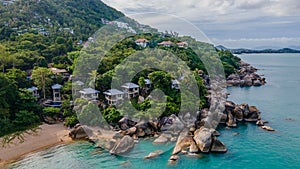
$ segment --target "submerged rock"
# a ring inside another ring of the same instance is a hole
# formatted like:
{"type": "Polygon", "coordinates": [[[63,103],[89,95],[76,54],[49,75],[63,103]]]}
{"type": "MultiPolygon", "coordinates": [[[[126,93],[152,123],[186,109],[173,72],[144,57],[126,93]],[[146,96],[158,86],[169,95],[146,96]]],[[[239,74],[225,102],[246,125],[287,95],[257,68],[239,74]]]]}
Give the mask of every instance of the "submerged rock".
{"type": "Polygon", "coordinates": [[[156,139],[153,141],[153,143],[158,144],[160,144],[168,142],[170,140],[163,134],[161,135],[156,139]]]}
{"type": "Polygon", "coordinates": [[[179,158],[179,156],[177,155],[173,155],[169,158],[169,162],[174,163],[172,162],[176,162],[179,158]]]}
{"type": "Polygon", "coordinates": [[[262,129],[269,131],[276,131],[274,129],[269,126],[261,126],[262,129]]]}
{"type": "Polygon", "coordinates": [[[156,151],[149,153],[146,157],[145,155],[144,159],[149,159],[154,158],[162,154],[164,152],[160,150],[156,150],[156,151]]]}

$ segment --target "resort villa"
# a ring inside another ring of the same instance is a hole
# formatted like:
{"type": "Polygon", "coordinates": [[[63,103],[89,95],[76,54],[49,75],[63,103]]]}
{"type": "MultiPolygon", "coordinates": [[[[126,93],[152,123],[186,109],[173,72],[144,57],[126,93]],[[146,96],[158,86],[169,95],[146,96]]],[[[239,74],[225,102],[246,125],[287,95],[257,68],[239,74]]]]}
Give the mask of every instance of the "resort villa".
{"type": "Polygon", "coordinates": [[[30,87],[32,88],[27,88],[28,91],[32,93],[33,97],[35,97],[37,100],[39,97],[38,88],[34,86],[30,87]]]}
{"type": "Polygon", "coordinates": [[[140,46],[144,48],[147,47],[148,43],[149,45],[149,41],[146,39],[138,39],[135,41],[136,45],[140,46]]]}
{"type": "Polygon", "coordinates": [[[121,91],[116,89],[111,89],[109,90],[105,92],[104,92],[106,100],[107,100],[109,105],[116,105],[120,103],[124,100],[124,92],[121,91]]]}
{"type": "Polygon", "coordinates": [[[81,98],[89,101],[92,100],[97,100],[98,98],[99,91],[91,88],[85,88],[79,91],[80,95],[81,93],[81,98]]]}
{"type": "Polygon", "coordinates": [[[136,84],[129,82],[131,83],[126,83],[120,87],[124,88],[123,89],[123,93],[124,92],[126,98],[130,99],[139,95],[139,86],[136,84]]]}
{"type": "Polygon", "coordinates": [[[58,84],[54,84],[56,85],[52,85],[52,87],[51,87],[53,91],[53,100],[54,102],[58,102],[61,101],[61,95],[60,90],[62,87],[62,85],[58,84]]]}
{"type": "Polygon", "coordinates": [[[180,88],[180,82],[177,80],[172,80],[171,88],[172,87],[174,89],[179,90],[180,88]]]}
{"type": "Polygon", "coordinates": [[[51,68],[50,67],[51,72],[55,75],[59,75],[63,77],[64,78],[69,78],[70,75],[66,69],[51,68]]]}
{"type": "Polygon", "coordinates": [[[151,83],[150,79],[146,79],[144,80],[145,82],[145,88],[147,91],[151,89],[152,85],[152,81],[151,83]]]}

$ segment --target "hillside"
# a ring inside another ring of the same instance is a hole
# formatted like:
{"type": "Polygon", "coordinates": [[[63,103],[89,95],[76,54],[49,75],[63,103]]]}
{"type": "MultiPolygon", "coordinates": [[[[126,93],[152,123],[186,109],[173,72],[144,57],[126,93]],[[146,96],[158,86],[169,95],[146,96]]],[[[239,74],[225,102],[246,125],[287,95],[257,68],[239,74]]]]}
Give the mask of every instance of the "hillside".
{"type": "Polygon", "coordinates": [[[17,34],[23,34],[27,32],[37,33],[45,35],[50,35],[64,32],[75,38],[86,40],[91,33],[95,32],[99,27],[103,26],[102,20],[114,20],[120,17],[124,16],[121,12],[109,7],[99,0],[50,0],[20,0],[8,5],[0,4],[0,15],[1,35],[0,40],[17,34]]]}
{"type": "MultiPolygon", "coordinates": [[[[229,52],[219,51],[221,62],[218,55],[212,55],[217,52],[213,45],[197,41],[190,37],[178,37],[173,35],[157,32],[146,34],[139,34],[139,29],[147,29],[150,28],[127,18],[128,25],[121,22],[109,22],[125,15],[97,0],[18,0],[8,4],[0,3],[0,71],[0,107],[0,136],[9,133],[32,127],[47,119],[66,119],[66,125],[72,126],[78,123],[77,117],[70,104],[72,97],[72,81],[54,73],[49,67],[56,68],[64,68],[65,73],[72,74],[81,50],[85,43],[99,28],[108,23],[112,26],[116,26],[138,34],[124,39],[117,43],[110,45],[107,39],[101,41],[106,47],[111,48],[97,70],[91,70],[86,73],[96,75],[90,81],[96,85],[96,89],[101,93],[98,98],[100,106],[106,107],[104,116],[108,118],[110,122],[117,122],[122,116],[114,107],[108,107],[105,99],[102,93],[109,89],[113,73],[117,65],[129,56],[144,49],[135,42],[140,38],[149,39],[148,49],[162,49],[178,56],[186,63],[195,75],[199,89],[199,103],[195,102],[186,104],[200,104],[200,107],[205,107],[207,103],[205,99],[206,89],[204,85],[204,80],[200,77],[199,72],[207,77],[205,68],[198,55],[208,58],[214,57],[214,64],[223,63],[226,75],[233,73],[239,66],[238,59],[229,52]],[[53,98],[51,86],[57,83],[62,85],[61,94],[62,103],[61,108],[46,107],[42,104],[45,100],[53,98]],[[32,94],[25,89],[33,86],[37,86],[40,97],[35,99],[32,94]],[[172,45],[168,47],[160,43],[172,40],[172,45]],[[189,46],[179,46],[180,43],[189,46]],[[195,47],[197,51],[190,48],[195,47]]],[[[179,91],[170,88],[171,76],[155,69],[148,69],[134,77],[132,82],[139,83],[145,78],[149,77],[152,81],[164,79],[164,86],[156,85],[168,94],[168,104],[164,113],[166,115],[178,113],[181,102],[179,91]]],[[[140,110],[148,110],[150,103],[149,99],[139,105],[137,98],[133,98],[134,106],[140,110]]],[[[165,67],[179,67],[177,62],[166,62],[165,67]]],[[[150,92],[141,92],[146,97],[150,92]]],[[[94,50],[104,51],[100,47],[94,50]]],[[[84,63],[84,68],[89,70],[84,63]]],[[[93,120],[97,122],[98,117],[93,120]]],[[[86,83],[86,86],[93,86],[86,83]]],[[[88,57],[79,59],[89,59],[88,57]]]]}

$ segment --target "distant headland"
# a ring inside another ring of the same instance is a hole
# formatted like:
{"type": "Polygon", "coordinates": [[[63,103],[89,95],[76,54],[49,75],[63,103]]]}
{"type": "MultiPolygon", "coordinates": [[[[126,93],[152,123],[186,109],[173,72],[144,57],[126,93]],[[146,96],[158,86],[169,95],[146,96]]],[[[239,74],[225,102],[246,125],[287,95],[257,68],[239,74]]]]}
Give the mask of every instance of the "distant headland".
{"type": "Polygon", "coordinates": [[[300,53],[300,50],[296,49],[288,48],[272,49],[251,49],[241,48],[233,49],[227,48],[221,45],[216,46],[217,49],[222,50],[228,50],[234,54],[243,54],[260,53],[300,53]]]}

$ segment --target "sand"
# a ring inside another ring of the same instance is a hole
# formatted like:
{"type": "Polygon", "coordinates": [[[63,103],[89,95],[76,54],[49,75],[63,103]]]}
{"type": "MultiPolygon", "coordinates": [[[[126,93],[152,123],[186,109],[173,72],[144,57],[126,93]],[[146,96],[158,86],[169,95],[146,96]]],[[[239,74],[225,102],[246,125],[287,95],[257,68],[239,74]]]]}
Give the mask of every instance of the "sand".
{"type": "MultiPolygon", "coordinates": [[[[68,143],[72,141],[72,139],[68,136],[69,130],[61,124],[57,124],[51,125],[44,124],[40,126],[41,129],[35,134],[34,135],[30,134],[24,134],[25,141],[22,143],[18,143],[20,142],[16,139],[13,143],[14,144],[8,144],[10,145],[4,147],[0,146],[0,166],[2,166],[6,164],[14,161],[21,158],[25,155],[38,151],[54,146],[59,144],[68,143]]],[[[0,142],[2,143],[3,138],[0,138],[0,142]]]]}

